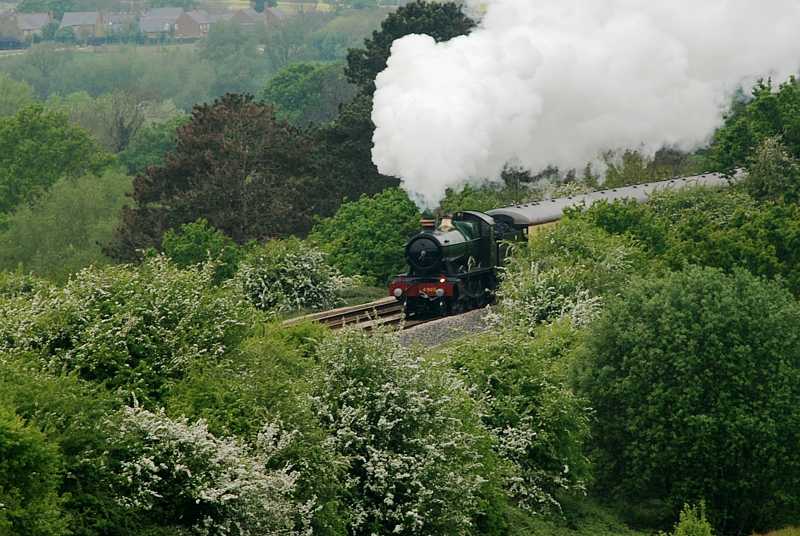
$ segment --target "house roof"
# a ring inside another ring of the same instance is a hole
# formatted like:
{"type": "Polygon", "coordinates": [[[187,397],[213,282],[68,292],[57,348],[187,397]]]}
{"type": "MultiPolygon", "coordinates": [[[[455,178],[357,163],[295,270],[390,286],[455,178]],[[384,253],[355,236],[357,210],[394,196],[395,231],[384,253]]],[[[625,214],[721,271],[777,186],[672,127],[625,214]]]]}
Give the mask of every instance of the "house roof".
{"type": "Polygon", "coordinates": [[[215,13],[209,14],[209,22],[214,23],[222,21],[227,21],[231,20],[233,16],[233,12],[225,12],[221,13],[215,13]]]}
{"type": "Polygon", "coordinates": [[[23,31],[32,31],[41,29],[50,22],[50,15],[47,13],[19,13],[17,16],[17,24],[19,29],[23,31]]]}
{"type": "Polygon", "coordinates": [[[134,22],[136,18],[134,14],[118,13],[112,13],[107,16],[107,22],[115,25],[120,24],[125,24],[134,22]]]}
{"type": "Polygon", "coordinates": [[[154,18],[165,19],[169,22],[174,23],[178,18],[184,12],[183,8],[177,7],[164,7],[160,8],[152,8],[143,14],[142,18],[154,18]]]}
{"type": "Polygon", "coordinates": [[[208,24],[212,22],[211,18],[208,13],[204,10],[195,10],[186,12],[186,15],[192,19],[192,20],[198,24],[208,24]]]}
{"type": "Polygon", "coordinates": [[[92,26],[96,24],[99,18],[99,13],[95,11],[93,12],[66,12],[63,16],[60,27],[63,28],[79,26],[92,26]]]}

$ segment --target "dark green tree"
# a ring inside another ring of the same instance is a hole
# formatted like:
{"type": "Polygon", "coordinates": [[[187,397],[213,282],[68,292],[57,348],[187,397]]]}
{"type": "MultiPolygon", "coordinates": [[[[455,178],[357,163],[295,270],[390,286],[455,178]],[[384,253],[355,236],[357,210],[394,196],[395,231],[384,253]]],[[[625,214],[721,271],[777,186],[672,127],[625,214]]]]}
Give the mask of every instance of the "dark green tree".
{"type": "Polygon", "coordinates": [[[438,41],[446,41],[454,37],[467,34],[475,27],[475,22],[463,12],[463,7],[453,2],[441,3],[418,0],[402,7],[392,13],[382,22],[380,30],[374,32],[371,38],[365,40],[363,48],[348,51],[346,74],[350,82],[358,86],[363,93],[370,95],[375,91],[375,79],[379,73],[385,69],[391,47],[395,40],[410,34],[426,34],[438,41]]]}
{"type": "Polygon", "coordinates": [[[189,122],[189,116],[180,116],[166,122],[147,126],[138,131],[133,137],[129,145],[118,157],[120,162],[127,167],[129,174],[134,175],[144,173],[149,166],[159,166],[163,164],[167,154],[175,149],[177,141],[177,129],[189,122]]]}
{"type": "Polygon", "coordinates": [[[188,124],[179,129],[177,145],[162,166],[149,168],[134,180],[133,199],[136,205],[124,210],[116,239],[108,251],[115,257],[129,259],[137,256],[137,250],[160,246],[165,230],[202,218],[238,243],[254,239],[262,240],[276,236],[307,232],[311,226],[311,215],[318,212],[317,203],[328,194],[318,185],[308,156],[311,149],[311,141],[305,134],[283,121],[277,120],[273,107],[257,103],[249,96],[227,95],[213,103],[196,107],[188,124]]]}
{"type": "Polygon", "coordinates": [[[280,116],[299,126],[307,125],[311,123],[325,123],[334,119],[337,115],[341,104],[349,101],[355,95],[355,86],[348,83],[343,73],[343,65],[339,63],[328,64],[307,62],[293,64],[277,73],[268,83],[260,95],[264,102],[275,105],[280,116]]]}
{"type": "Polygon", "coordinates": [[[98,172],[109,163],[109,157],[101,151],[85,131],[69,124],[67,117],[63,114],[45,111],[41,105],[32,105],[21,110],[16,116],[0,119],[0,217],[22,203],[32,203],[44,193],[61,177],[76,177],[89,173],[98,172]]]}
{"type": "Polygon", "coordinates": [[[756,199],[788,202],[793,203],[800,201],[800,162],[797,158],[790,155],[779,138],[766,138],[760,143],[747,163],[747,174],[743,184],[745,189],[756,199]]]}
{"type": "Polygon", "coordinates": [[[597,417],[593,433],[600,484],[613,490],[618,496],[642,502],[662,500],[667,518],[671,520],[684,504],[706,499],[713,522],[725,534],[743,534],[773,528],[791,519],[800,509],[800,461],[795,452],[800,439],[800,305],[785,289],[740,270],[728,275],[711,268],[694,268],[657,279],[634,281],[609,303],[605,313],[591,328],[586,348],[586,375],[583,386],[597,417]]]}

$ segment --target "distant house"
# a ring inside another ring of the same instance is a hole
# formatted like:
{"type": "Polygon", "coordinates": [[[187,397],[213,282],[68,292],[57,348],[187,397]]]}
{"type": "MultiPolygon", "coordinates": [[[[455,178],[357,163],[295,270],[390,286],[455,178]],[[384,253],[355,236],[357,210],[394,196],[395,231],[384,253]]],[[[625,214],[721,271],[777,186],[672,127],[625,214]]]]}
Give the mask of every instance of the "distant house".
{"type": "Polygon", "coordinates": [[[139,23],[140,31],[147,37],[151,39],[157,39],[169,36],[174,35],[176,31],[177,21],[184,12],[183,8],[166,7],[164,8],[154,8],[144,13],[141,17],[139,23]]]}
{"type": "Polygon", "coordinates": [[[51,21],[51,16],[47,13],[18,13],[16,16],[17,26],[23,38],[27,39],[31,39],[35,36],[41,36],[43,32],[44,27],[48,25],[51,21]]]}
{"type": "Polygon", "coordinates": [[[201,38],[207,36],[212,23],[212,19],[206,11],[202,10],[192,10],[194,11],[183,12],[178,18],[176,22],[175,32],[175,36],[179,38],[186,39],[201,38]]]}
{"type": "Polygon", "coordinates": [[[99,12],[68,12],[64,13],[60,26],[61,30],[71,29],[77,39],[84,39],[104,37],[106,33],[102,17],[99,12]]]}
{"type": "Polygon", "coordinates": [[[114,35],[119,35],[124,34],[129,35],[134,33],[138,28],[136,16],[132,14],[122,13],[113,13],[106,16],[105,23],[109,34],[114,35]]]}

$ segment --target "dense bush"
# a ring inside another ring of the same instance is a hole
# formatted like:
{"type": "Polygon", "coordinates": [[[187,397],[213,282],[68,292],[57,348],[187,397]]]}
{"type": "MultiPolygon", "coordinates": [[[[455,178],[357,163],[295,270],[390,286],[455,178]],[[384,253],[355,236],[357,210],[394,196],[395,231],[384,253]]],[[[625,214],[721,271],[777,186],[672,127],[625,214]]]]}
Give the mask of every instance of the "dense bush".
{"type": "Polygon", "coordinates": [[[534,338],[525,333],[503,331],[487,336],[465,340],[448,348],[445,354],[448,364],[460,372],[476,392],[481,394],[486,408],[483,417],[484,423],[498,438],[496,449],[499,455],[514,463],[518,469],[506,484],[507,489],[522,505],[539,513],[549,510],[560,511],[559,494],[584,490],[588,473],[588,462],[584,455],[584,445],[588,439],[589,417],[586,401],[575,395],[565,383],[565,358],[575,344],[578,333],[566,323],[537,328],[534,338]]]}
{"type": "Polygon", "coordinates": [[[677,192],[666,192],[653,197],[647,205],[631,203],[595,204],[579,218],[584,218],[612,233],[629,235],[674,270],[692,264],[717,267],[729,272],[738,267],[745,268],[755,274],[773,278],[782,278],[795,293],[800,291],[800,207],[794,204],[774,203],[760,203],[739,190],[717,191],[705,189],[694,189],[677,192]]]}
{"type": "Polygon", "coordinates": [[[19,416],[45,433],[47,444],[58,449],[61,455],[64,476],[59,489],[63,498],[61,504],[70,534],[83,535],[103,534],[132,536],[138,533],[138,526],[128,520],[125,510],[113,501],[108,492],[108,478],[98,461],[107,446],[107,435],[101,424],[108,414],[115,411],[123,403],[102,387],[81,380],[72,375],[54,375],[43,370],[36,355],[27,353],[17,356],[0,353],[0,406],[14,407],[19,416]]]}
{"type": "Polygon", "coordinates": [[[56,370],[77,371],[82,378],[105,383],[110,388],[122,388],[135,391],[141,397],[158,396],[165,381],[180,376],[190,361],[203,356],[220,356],[236,341],[251,313],[250,309],[241,300],[212,289],[213,274],[207,269],[179,270],[162,257],[156,257],[137,268],[123,266],[82,270],[62,288],[47,288],[30,295],[0,301],[0,350],[30,350],[56,370]]]}
{"type": "Polygon", "coordinates": [[[462,384],[449,375],[426,364],[416,355],[401,348],[392,337],[351,332],[323,343],[318,353],[322,370],[315,384],[314,405],[323,427],[330,435],[330,447],[344,459],[346,471],[342,500],[348,512],[349,535],[387,534],[414,535],[437,534],[468,534],[478,532],[477,522],[502,515],[502,505],[486,503],[494,481],[502,475],[503,469],[491,456],[488,434],[479,421],[479,408],[469,398],[462,384]]]}
{"type": "Polygon", "coordinates": [[[327,262],[324,254],[313,246],[296,239],[270,241],[266,245],[252,249],[242,260],[234,281],[235,286],[253,305],[271,314],[276,314],[292,310],[321,308],[333,306],[337,302],[336,291],[340,284],[339,274],[327,262]]]}
{"type": "Polygon", "coordinates": [[[65,533],[65,524],[60,507],[61,499],[57,493],[61,478],[61,461],[57,449],[48,443],[44,435],[33,427],[26,425],[9,409],[0,404],[0,534],[23,534],[33,536],[59,536],[65,533]]]}
{"type": "Polygon", "coordinates": [[[635,242],[625,237],[614,236],[595,226],[568,218],[556,227],[542,232],[533,237],[529,246],[519,246],[505,274],[498,294],[502,299],[499,311],[504,321],[521,329],[531,331],[540,323],[568,316],[575,325],[585,324],[594,317],[602,302],[602,296],[618,289],[634,274],[643,270],[647,264],[646,258],[635,242]]]}
{"type": "Polygon", "coordinates": [[[109,469],[115,477],[114,492],[119,502],[133,514],[137,514],[157,527],[172,526],[191,529],[192,533],[211,536],[253,536],[268,533],[301,534],[308,523],[310,505],[298,505],[291,499],[298,475],[288,467],[270,469],[271,460],[293,440],[293,434],[282,431],[277,425],[265,423],[253,447],[237,439],[216,436],[210,433],[202,420],[191,424],[186,419],[172,420],[162,412],[151,412],[138,407],[124,409],[109,445],[111,458],[109,469]]]}
{"type": "Polygon", "coordinates": [[[126,200],[126,194],[130,189],[131,181],[128,177],[112,170],[98,176],[90,175],[75,179],[61,179],[32,206],[22,206],[7,217],[7,229],[0,231],[0,269],[11,270],[19,269],[59,282],[66,281],[70,275],[90,265],[99,266],[108,264],[109,260],[102,252],[100,245],[110,240],[119,218],[119,212],[126,200]]]}
{"type": "Polygon", "coordinates": [[[584,387],[596,413],[595,438],[599,479],[622,497],[664,501],[669,511],[675,512],[685,503],[706,498],[714,524],[725,533],[739,533],[776,526],[800,508],[800,464],[795,447],[800,440],[800,305],[782,288],[739,270],[728,276],[715,269],[695,268],[658,279],[633,281],[608,304],[604,315],[592,325],[586,348],[587,364],[584,387]]]}
{"type": "Polygon", "coordinates": [[[182,115],[165,122],[145,126],[134,135],[126,149],[119,154],[119,162],[125,166],[131,175],[143,174],[149,166],[159,166],[163,164],[167,154],[175,149],[177,142],[177,129],[185,125],[189,120],[188,116],[182,115]]]}
{"type": "Polygon", "coordinates": [[[343,204],[333,217],[323,220],[315,226],[309,239],[328,254],[329,261],[346,275],[362,275],[371,279],[373,283],[384,284],[388,278],[401,272],[405,264],[402,251],[408,238],[419,229],[420,212],[404,191],[394,187],[372,197],[362,196],[360,200],[343,204]]]}
{"type": "Polygon", "coordinates": [[[173,229],[166,232],[162,240],[162,248],[165,254],[180,268],[196,267],[210,261],[215,262],[215,281],[219,282],[232,277],[236,270],[240,254],[239,249],[235,243],[220,231],[210,226],[206,220],[201,218],[195,222],[182,225],[177,231],[173,229]]]}

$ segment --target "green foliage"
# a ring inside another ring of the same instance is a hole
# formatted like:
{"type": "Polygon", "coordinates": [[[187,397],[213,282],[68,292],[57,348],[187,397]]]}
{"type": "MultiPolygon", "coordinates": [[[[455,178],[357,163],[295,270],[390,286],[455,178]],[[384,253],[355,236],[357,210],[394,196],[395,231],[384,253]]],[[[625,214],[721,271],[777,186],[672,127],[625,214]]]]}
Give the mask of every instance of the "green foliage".
{"type": "Polygon", "coordinates": [[[643,271],[649,265],[646,257],[636,243],[626,237],[614,236],[595,226],[568,217],[554,228],[535,235],[527,248],[519,247],[506,271],[499,293],[501,298],[500,315],[507,324],[531,332],[539,325],[565,316],[577,325],[583,325],[594,317],[605,295],[612,294],[622,287],[632,275],[643,271]]]}
{"type": "Polygon", "coordinates": [[[800,305],[785,289],[737,269],[731,276],[711,268],[694,268],[657,279],[632,281],[607,305],[604,315],[591,326],[585,353],[587,366],[582,385],[597,415],[593,435],[597,450],[597,467],[600,481],[625,499],[664,501],[666,516],[686,503],[706,498],[715,524],[723,533],[741,533],[775,526],[800,507],[800,464],[794,452],[800,438],[800,407],[795,403],[800,395],[800,305]]]}
{"type": "Polygon", "coordinates": [[[708,161],[715,169],[728,170],[744,165],[766,139],[777,137],[781,138],[792,158],[800,158],[800,116],[797,112],[800,102],[800,87],[793,76],[775,91],[771,80],[759,82],[752,90],[752,96],[749,101],[736,103],[731,113],[726,117],[725,124],[716,132],[708,156],[708,161]]]}
{"type": "Polygon", "coordinates": [[[652,536],[646,531],[640,532],[632,530],[623,522],[615,511],[591,496],[582,496],[578,497],[564,497],[561,502],[563,507],[561,512],[547,515],[532,515],[519,509],[513,509],[510,513],[510,536],[652,536]]]}
{"type": "Polygon", "coordinates": [[[86,269],[78,273],[62,288],[48,288],[29,295],[0,301],[0,349],[11,351],[31,351],[38,355],[42,362],[57,370],[75,371],[84,379],[102,383],[110,389],[120,388],[134,393],[142,400],[161,398],[165,382],[181,377],[191,361],[204,356],[221,356],[240,339],[247,320],[251,319],[251,310],[237,298],[213,289],[213,271],[199,269],[179,270],[163,258],[155,257],[137,268],[125,266],[86,269]]]}
{"type": "Polygon", "coordinates": [[[216,262],[215,275],[215,281],[219,282],[233,277],[237,267],[240,254],[239,249],[233,241],[221,232],[211,227],[205,219],[200,219],[195,222],[182,225],[177,231],[172,229],[166,232],[162,241],[162,250],[180,269],[199,265],[209,261],[216,262]]]}
{"type": "Polygon", "coordinates": [[[441,3],[419,0],[406,4],[388,15],[381,24],[380,30],[373,32],[372,37],[364,41],[364,48],[348,50],[346,74],[350,82],[358,86],[363,93],[371,96],[375,89],[374,81],[378,74],[385,69],[390,53],[390,49],[395,40],[409,34],[423,34],[431,36],[437,41],[446,41],[454,37],[467,34],[475,26],[475,22],[463,13],[463,8],[454,2],[441,3]]]}
{"type": "MultiPolygon", "coordinates": [[[[678,523],[675,526],[674,532],[672,536],[714,536],[713,528],[706,518],[705,506],[702,501],[699,506],[690,506],[686,504],[681,511],[678,523]]],[[[663,532],[659,536],[666,536],[663,532]]]]}
{"type": "Polygon", "coordinates": [[[109,162],[107,156],[100,152],[86,132],[70,125],[64,115],[45,111],[41,105],[32,105],[22,110],[14,117],[0,118],[0,216],[11,211],[21,203],[31,203],[41,196],[61,177],[77,177],[87,173],[98,172],[109,162]]]}
{"type": "Polygon", "coordinates": [[[445,196],[440,203],[440,209],[442,213],[453,213],[465,210],[471,210],[485,212],[497,208],[517,203],[529,201],[537,195],[528,189],[493,183],[488,183],[477,186],[466,185],[456,190],[449,188],[445,191],[445,196]]]}
{"type": "Polygon", "coordinates": [[[309,239],[327,253],[329,261],[346,275],[362,275],[381,285],[391,276],[400,272],[405,264],[401,253],[408,238],[419,229],[420,212],[403,190],[392,188],[372,197],[362,196],[360,200],[343,204],[333,217],[320,221],[313,229],[309,239]]]}
{"type": "Polygon", "coordinates": [[[13,79],[4,73],[0,73],[0,117],[16,115],[20,110],[29,105],[33,104],[34,100],[33,90],[30,85],[24,82],[19,82],[13,79]]]}
{"type": "Polygon", "coordinates": [[[101,422],[122,403],[101,387],[82,381],[73,376],[48,374],[42,370],[36,355],[27,353],[16,357],[6,354],[0,355],[0,406],[15,407],[18,415],[44,432],[49,445],[58,447],[62,457],[64,478],[60,489],[63,494],[62,508],[71,534],[90,535],[98,534],[133,535],[138,533],[131,525],[124,510],[109,496],[107,478],[97,457],[107,448],[107,436],[101,422]]]}
{"type": "Polygon", "coordinates": [[[265,102],[275,105],[280,116],[297,125],[306,125],[310,123],[322,123],[330,121],[336,117],[340,105],[353,97],[355,90],[344,77],[342,63],[321,64],[321,63],[294,63],[278,72],[268,83],[261,94],[261,99],[265,102]]]}
{"type": "Polygon", "coordinates": [[[177,130],[189,122],[189,117],[182,115],[166,122],[145,126],[134,135],[129,145],[119,156],[119,162],[127,167],[129,174],[134,175],[142,174],[151,166],[159,166],[163,164],[167,154],[175,150],[177,142],[177,130]]]}
{"type": "Polygon", "coordinates": [[[794,293],[800,292],[800,258],[797,253],[800,242],[800,210],[793,204],[758,203],[746,194],[735,190],[723,191],[697,189],[659,194],[643,207],[632,203],[596,204],[582,216],[613,233],[625,233],[637,239],[645,248],[654,253],[669,266],[676,269],[692,264],[717,267],[729,272],[738,267],[743,267],[755,274],[773,278],[781,278],[794,293]]]}
{"type": "Polygon", "coordinates": [[[419,535],[428,534],[480,534],[480,522],[493,526],[486,517],[502,515],[503,503],[488,503],[505,468],[491,454],[489,437],[479,420],[479,408],[468,396],[462,384],[447,373],[423,362],[419,356],[401,348],[391,336],[351,331],[321,344],[318,354],[322,370],[314,382],[314,406],[334,451],[344,460],[346,476],[342,480],[345,492],[341,498],[348,515],[348,534],[358,535],[381,534],[419,535]]]}
{"type": "Polygon", "coordinates": [[[239,270],[234,279],[234,285],[250,303],[272,315],[294,310],[332,307],[337,301],[336,291],[340,284],[338,272],[327,263],[325,256],[321,251],[297,239],[272,240],[262,247],[255,247],[241,260],[239,270]]]}
{"type": "Polygon", "coordinates": [[[130,178],[117,172],[109,170],[99,176],[89,175],[75,179],[65,178],[58,181],[32,206],[21,206],[6,218],[6,230],[0,231],[0,269],[11,270],[19,269],[53,280],[63,282],[72,274],[89,265],[106,265],[110,260],[101,252],[101,244],[109,241],[118,222],[119,212],[126,201],[131,184],[130,178]]]}
{"type": "Polygon", "coordinates": [[[565,358],[575,344],[577,333],[569,324],[563,323],[539,328],[533,338],[526,333],[501,330],[490,335],[465,340],[448,348],[445,353],[446,362],[462,374],[469,385],[482,396],[486,409],[483,413],[483,423],[497,436],[496,450],[500,456],[514,463],[517,470],[506,485],[508,491],[530,510],[540,513],[549,510],[560,511],[559,493],[584,491],[589,465],[584,455],[584,443],[588,440],[589,420],[586,401],[572,392],[565,382],[565,358]]]}
{"type": "Polygon", "coordinates": [[[746,176],[743,182],[744,189],[756,199],[796,203],[800,201],[800,162],[795,158],[790,156],[779,139],[775,138],[767,138],[756,148],[752,157],[748,162],[746,176]]]}
{"type": "Polygon", "coordinates": [[[24,534],[34,536],[55,536],[65,534],[65,524],[60,511],[60,499],[57,492],[61,477],[61,460],[57,450],[50,445],[42,433],[29,425],[25,425],[20,418],[7,408],[0,406],[0,506],[0,534],[24,534]]]}

